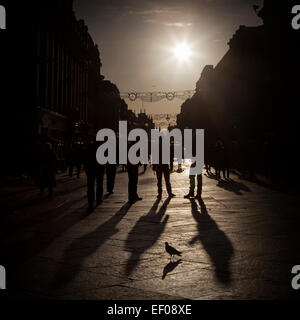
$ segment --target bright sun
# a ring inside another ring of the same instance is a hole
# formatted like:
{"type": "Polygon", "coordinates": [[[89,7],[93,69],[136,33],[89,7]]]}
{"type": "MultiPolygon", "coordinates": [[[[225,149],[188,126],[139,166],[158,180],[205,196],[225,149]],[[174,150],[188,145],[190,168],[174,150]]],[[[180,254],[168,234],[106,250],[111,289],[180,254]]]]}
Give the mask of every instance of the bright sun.
{"type": "Polygon", "coordinates": [[[174,48],[174,53],[176,58],[181,61],[185,61],[189,59],[191,55],[191,49],[187,44],[183,43],[179,44],[174,48]]]}

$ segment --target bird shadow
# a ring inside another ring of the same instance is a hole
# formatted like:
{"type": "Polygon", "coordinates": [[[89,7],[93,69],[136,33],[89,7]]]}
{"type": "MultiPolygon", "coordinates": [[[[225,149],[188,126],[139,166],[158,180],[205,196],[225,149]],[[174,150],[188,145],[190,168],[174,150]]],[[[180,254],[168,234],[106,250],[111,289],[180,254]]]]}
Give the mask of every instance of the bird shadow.
{"type": "Polygon", "coordinates": [[[163,272],[162,279],[165,279],[166,275],[175,269],[182,261],[182,259],[180,259],[176,261],[171,261],[164,267],[163,272]]]}
{"type": "Polygon", "coordinates": [[[62,268],[57,272],[53,286],[54,288],[61,287],[67,284],[73,280],[82,268],[85,259],[99,249],[104,243],[108,239],[118,232],[119,230],[117,227],[118,223],[124,218],[131,206],[130,202],[127,202],[108,220],[99,226],[91,232],[86,234],[81,237],[76,239],[69,245],[65,251],[64,255],[64,259],[65,263],[62,264],[62,268]],[[75,258],[77,263],[72,265],[72,268],[70,268],[70,263],[75,258]]]}
{"type": "Polygon", "coordinates": [[[191,205],[191,210],[193,217],[197,223],[198,230],[198,234],[188,243],[192,245],[197,241],[199,241],[209,256],[214,266],[215,270],[216,278],[222,283],[226,284],[231,282],[230,260],[234,253],[233,245],[229,239],[223,231],[219,228],[217,224],[210,216],[207,211],[206,206],[202,199],[199,199],[200,210],[199,212],[198,206],[195,199],[190,199],[191,205]]]}
{"type": "Polygon", "coordinates": [[[126,276],[130,276],[138,264],[141,256],[146,250],[150,248],[156,243],[160,236],[163,232],[166,226],[169,216],[164,216],[171,198],[170,197],[166,199],[158,210],[159,203],[161,202],[160,197],[156,200],[147,214],[142,216],[136,223],[132,229],[129,233],[125,243],[126,250],[130,251],[131,255],[128,259],[125,268],[125,272],[126,276]]]}

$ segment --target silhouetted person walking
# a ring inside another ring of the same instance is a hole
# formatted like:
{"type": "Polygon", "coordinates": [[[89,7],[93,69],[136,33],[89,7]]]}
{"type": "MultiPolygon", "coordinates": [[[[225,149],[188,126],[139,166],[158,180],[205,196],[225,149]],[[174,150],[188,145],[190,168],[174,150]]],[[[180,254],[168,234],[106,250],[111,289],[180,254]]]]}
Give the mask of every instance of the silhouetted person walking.
{"type": "Polygon", "coordinates": [[[107,192],[110,194],[112,194],[114,189],[116,175],[117,165],[115,164],[107,164],[106,166],[107,184],[107,192]]]}
{"type": "Polygon", "coordinates": [[[100,205],[102,203],[103,191],[103,181],[105,166],[98,163],[96,159],[97,143],[90,143],[87,148],[85,154],[84,164],[87,177],[87,183],[88,203],[89,205],[88,210],[90,214],[94,211],[95,191],[95,181],[96,183],[96,197],[97,205],[100,205]]]}
{"type": "MultiPolygon", "coordinates": [[[[136,202],[142,200],[142,198],[138,196],[137,189],[138,185],[139,167],[141,164],[131,164],[128,158],[127,170],[128,174],[128,200],[131,204],[136,202]]],[[[130,148],[133,144],[133,142],[129,142],[131,143],[128,143],[128,151],[130,148]]]]}
{"type": "Polygon", "coordinates": [[[82,150],[79,146],[75,146],[77,147],[71,149],[69,156],[69,176],[72,177],[73,175],[73,171],[75,165],[77,172],[77,178],[81,177],[80,176],[80,173],[83,160],[82,150]]]}
{"type": "Polygon", "coordinates": [[[73,171],[75,159],[75,151],[73,147],[71,147],[67,156],[67,164],[69,171],[69,177],[72,177],[73,175],[73,171]]]}
{"type": "MultiPolygon", "coordinates": [[[[200,199],[202,195],[202,173],[196,174],[191,174],[191,170],[190,169],[189,178],[190,186],[189,193],[183,197],[186,198],[193,198],[195,195],[195,181],[197,178],[197,191],[196,198],[200,199]]],[[[191,166],[191,168],[194,168],[196,166],[196,162],[194,161],[191,166]]]]}
{"type": "Polygon", "coordinates": [[[48,188],[48,196],[51,197],[53,193],[53,189],[56,185],[55,174],[56,176],[56,156],[52,149],[52,147],[50,143],[46,143],[43,147],[42,153],[40,159],[40,197],[43,197],[45,188],[48,188]]]}
{"type": "Polygon", "coordinates": [[[74,163],[77,170],[77,178],[80,178],[80,173],[83,160],[83,152],[81,147],[79,146],[77,146],[75,150],[75,156],[74,163]]]}
{"type": "Polygon", "coordinates": [[[215,166],[216,178],[217,180],[221,179],[221,173],[222,165],[224,154],[224,144],[220,137],[218,138],[215,145],[215,166]]]}
{"type": "MultiPolygon", "coordinates": [[[[153,169],[156,173],[157,181],[158,192],[157,196],[159,199],[162,195],[162,176],[164,176],[166,187],[169,197],[175,197],[175,194],[172,193],[172,189],[170,181],[170,168],[169,164],[163,164],[162,157],[162,144],[160,141],[159,152],[159,163],[153,165],[153,169]]],[[[170,158],[172,153],[170,151],[170,158]]],[[[170,163],[174,161],[171,159],[170,163]]]]}
{"type": "Polygon", "coordinates": [[[130,203],[134,203],[137,201],[138,201],[142,200],[142,198],[138,196],[137,190],[138,182],[139,164],[134,165],[130,163],[127,164],[128,178],[128,200],[130,203]]]}

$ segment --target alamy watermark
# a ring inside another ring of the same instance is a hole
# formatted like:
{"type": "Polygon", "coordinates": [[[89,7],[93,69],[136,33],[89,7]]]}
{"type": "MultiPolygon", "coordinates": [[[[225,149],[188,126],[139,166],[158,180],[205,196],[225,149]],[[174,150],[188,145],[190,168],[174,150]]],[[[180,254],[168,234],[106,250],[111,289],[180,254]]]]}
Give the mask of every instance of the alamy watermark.
{"type": "Polygon", "coordinates": [[[0,29],[6,29],[6,10],[4,6],[0,5],[0,29]]]}
{"type": "Polygon", "coordinates": [[[6,289],[6,272],[5,268],[1,265],[0,266],[0,291],[2,288],[2,290],[6,289]]]}
{"type": "Polygon", "coordinates": [[[299,290],[300,288],[300,265],[297,265],[293,266],[291,273],[295,276],[292,278],[291,285],[294,290],[299,290]]]}
{"type": "MultiPolygon", "coordinates": [[[[128,162],[134,165],[139,164],[148,164],[149,146],[151,147],[152,164],[170,164],[171,149],[174,149],[174,159],[175,157],[180,165],[183,158],[192,160],[195,165],[191,167],[190,172],[191,175],[201,174],[204,166],[204,129],[198,129],[194,130],[190,129],[184,129],[184,137],[183,139],[181,130],[175,128],[172,131],[152,129],[151,132],[150,142],[147,132],[143,129],[133,129],[128,134],[127,127],[127,121],[119,121],[119,138],[118,145],[119,160],[118,164],[127,164],[128,162]],[[128,142],[130,142],[130,148],[128,148],[128,142]],[[171,148],[171,137],[173,141],[171,148]],[[160,138],[162,147],[160,149],[160,138]]],[[[96,156],[98,163],[103,165],[107,163],[112,164],[117,164],[117,138],[115,132],[110,129],[102,129],[97,132],[96,140],[102,143],[97,150],[96,156]]]]}

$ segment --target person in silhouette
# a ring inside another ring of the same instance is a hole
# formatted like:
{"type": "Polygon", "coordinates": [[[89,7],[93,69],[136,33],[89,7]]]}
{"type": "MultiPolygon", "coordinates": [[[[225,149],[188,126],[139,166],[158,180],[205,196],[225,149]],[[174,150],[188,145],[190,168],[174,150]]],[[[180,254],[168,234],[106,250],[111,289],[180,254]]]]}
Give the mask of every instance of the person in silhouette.
{"type": "Polygon", "coordinates": [[[138,201],[142,200],[142,198],[138,196],[137,190],[138,182],[139,164],[133,165],[135,164],[128,163],[127,167],[128,175],[128,201],[133,204],[134,203],[138,201]]]}
{"type": "MultiPolygon", "coordinates": [[[[163,151],[162,145],[162,141],[160,141],[159,146],[159,163],[153,165],[153,170],[156,172],[157,182],[158,191],[157,198],[161,198],[162,194],[162,176],[164,176],[166,187],[168,194],[169,197],[175,197],[175,194],[172,193],[172,189],[170,181],[170,165],[168,164],[164,164],[162,160],[162,149],[163,151]]],[[[173,162],[173,159],[170,159],[169,164],[173,162]]],[[[172,157],[172,152],[170,152],[170,158],[172,157]]]]}
{"type": "Polygon", "coordinates": [[[221,171],[223,174],[223,178],[225,179],[229,179],[230,177],[230,167],[229,154],[229,150],[228,145],[223,142],[220,145],[220,150],[218,150],[219,164],[219,178],[221,178],[221,171]]]}
{"type": "MultiPolygon", "coordinates": [[[[142,198],[138,196],[137,190],[138,184],[139,168],[140,164],[132,164],[129,160],[127,165],[128,179],[128,201],[132,204],[138,201],[142,200],[142,198]]],[[[132,142],[128,144],[128,151],[130,148],[133,144],[133,142],[132,142]]]]}
{"type": "Polygon", "coordinates": [[[76,147],[72,147],[68,156],[69,174],[70,178],[71,177],[73,176],[73,171],[75,165],[77,172],[77,178],[79,178],[82,164],[82,150],[80,146],[78,145],[74,146],[76,147]]]}
{"type": "Polygon", "coordinates": [[[87,147],[85,154],[84,165],[87,177],[87,183],[88,205],[88,212],[91,213],[94,211],[95,191],[95,181],[97,186],[96,191],[96,197],[97,205],[100,205],[102,203],[103,191],[103,180],[104,176],[105,166],[98,163],[96,159],[96,153],[98,145],[94,142],[91,142],[87,147]]]}
{"type": "MultiPolygon", "coordinates": [[[[189,193],[184,196],[184,198],[196,198],[200,199],[202,195],[202,183],[203,185],[202,178],[202,173],[196,174],[192,174],[190,169],[189,178],[189,193]],[[197,192],[196,197],[195,196],[194,191],[195,193],[195,182],[197,178],[197,192]]],[[[195,161],[191,164],[191,168],[193,168],[196,166],[196,162],[195,161]]]]}
{"type": "Polygon", "coordinates": [[[75,150],[73,146],[71,146],[71,147],[68,154],[67,155],[67,164],[69,171],[69,177],[72,177],[73,176],[73,172],[75,161],[75,150]]]}
{"type": "Polygon", "coordinates": [[[208,142],[206,143],[205,144],[205,168],[208,175],[210,175],[212,174],[211,170],[212,162],[212,156],[213,152],[212,149],[211,144],[212,143],[208,142]]]}
{"type": "Polygon", "coordinates": [[[108,194],[113,194],[114,187],[115,183],[116,174],[117,166],[116,164],[107,164],[106,166],[107,184],[107,190],[108,194]]]}
{"type": "Polygon", "coordinates": [[[215,170],[216,178],[217,180],[221,179],[221,172],[223,164],[224,150],[224,144],[221,138],[219,137],[216,142],[215,147],[215,170]]]}
{"type": "Polygon", "coordinates": [[[80,173],[83,160],[82,150],[81,146],[77,145],[75,149],[75,153],[74,162],[77,172],[77,178],[80,178],[80,173]]]}
{"type": "Polygon", "coordinates": [[[40,160],[40,197],[42,198],[44,194],[44,189],[48,187],[48,195],[49,199],[51,197],[53,193],[53,189],[56,185],[55,174],[56,176],[56,156],[52,149],[52,146],[49,142],[44,145],[43,146],[41,155],[40,160]]]}

